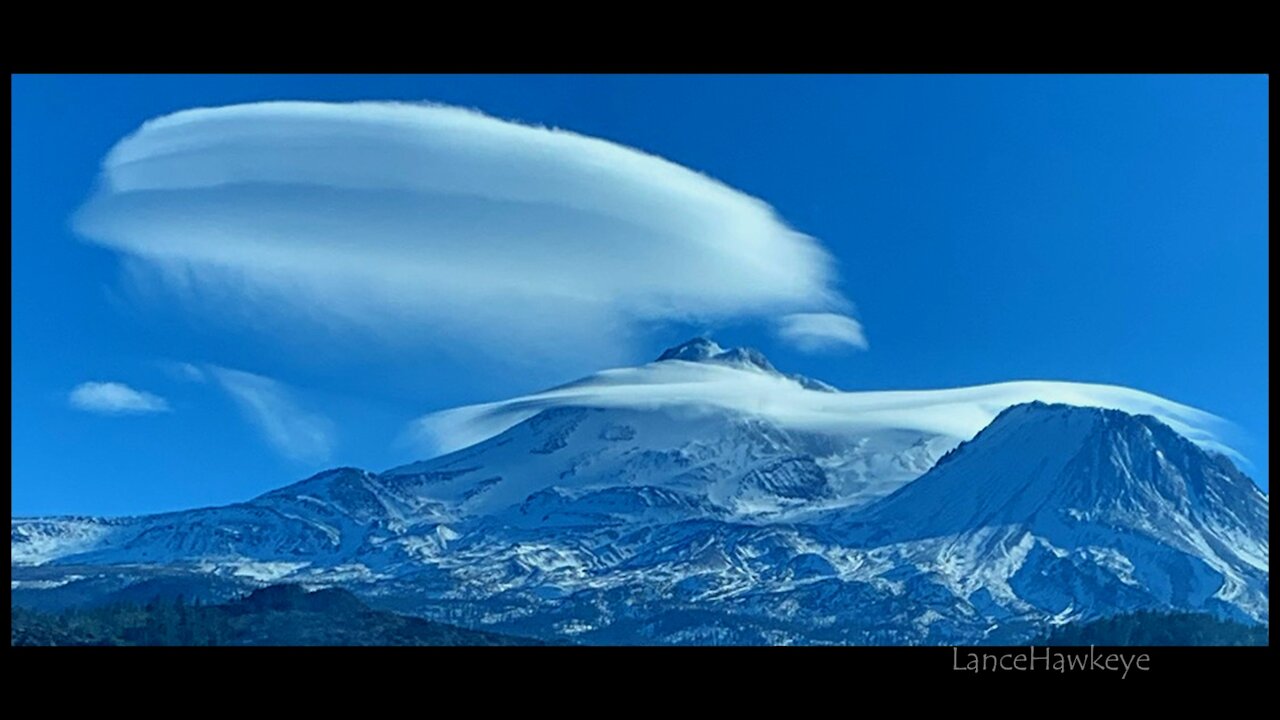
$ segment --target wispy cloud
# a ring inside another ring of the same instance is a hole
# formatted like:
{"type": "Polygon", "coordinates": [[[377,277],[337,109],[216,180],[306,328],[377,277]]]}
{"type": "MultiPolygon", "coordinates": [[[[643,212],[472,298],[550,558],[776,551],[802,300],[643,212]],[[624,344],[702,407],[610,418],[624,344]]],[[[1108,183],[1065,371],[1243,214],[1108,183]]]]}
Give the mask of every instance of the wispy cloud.
{"type": "Polygon", "coordinates": [[[135,389],[125,384],[116,382],[86,382],[77,386],[69,393],[68,400],[71,406],[77,409],[100,414],[113,415],[145,414],[149,413],[168,412],[171,408],[165,399],[156,395],[135,389]]]}
{"type": "Polygon", "coordinates": [[[243,371],[213,366],[209,366],[209,371],[217,381],[234,399],[250,422],[257,426],[267,441],[282,454],[289,458],[302,461],[322,461],[328,459],[333,443],[333,425],[325,416],[300,409],[287,386],[273,379],[243,371]]]}
{"type": "Polygon", "coordinates": [[[167,361],[160,361],[160,367],[169,375],[173,378],[180,381],[201,383],[206,382],[208,378],[204,370],[196,365],[187,362],[167,361]]]}
{"type": "Polygon", "coordinates": [[[782,317],[779,321],[777,331],[780,337],[789,342],[802,351],[811,352],[843,347],[850,347],[861,350],[866,350],[868,345],[862,326],[858,321],[848,316],[831,313],[795,313],[782,317]]]}
{"type": "Polygon", "coordinates": [[[833,261],[816,240],[788,227],[768,204],[694,170],[626,146],[576,133],[509,122],[451,106],[384,103],[272,102],[184,111],[149,121],[114,147],[103,162],[100,189],[77,214],[74,227],[88,239],[115,249],[184,295],[258,320],[286,313],[340,330],[360,328],[392,343],[408,337],[457,350],[524,359],[611,361],[633,334],[657,321],[701,321],[844,309],[848,304],[834,288],[833,261]]]}

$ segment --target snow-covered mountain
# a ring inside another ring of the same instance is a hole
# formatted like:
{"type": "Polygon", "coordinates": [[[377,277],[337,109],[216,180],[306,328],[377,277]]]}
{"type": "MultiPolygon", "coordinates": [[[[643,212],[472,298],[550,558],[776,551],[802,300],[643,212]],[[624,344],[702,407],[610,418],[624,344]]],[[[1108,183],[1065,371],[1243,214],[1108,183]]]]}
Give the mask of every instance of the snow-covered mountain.
{"type": "Polygon", "coordinates": [[[995,603],[1012,612],[1052,612],[1062,617],[1155,607],[1203,610],[1255,620],[1267,618],[1269,558],[1268,498],[1224,456],[1208,454],[1154,418],[1101,409],[1031,403],[1010,407],[976,437],[941,459],[930,472],[879,503],[837,521],[824,520],[823,534],[842,545],[875,548],[894,557],[894,563],[937,572],[940,583],[959,596],[995,603]]]}
{"type": "Polygon", "coordinates": [[[432,415],[419,428],[450,453],[376,474],[350,468],[331,470],[240,504],[134,518],[13,519],[11,544],[14,602],[32,604],[94,601],[155,588],[187,587],[217,597],[263,581],[346,586],[389,608],[526,635],[565,636],[596,642],[975,642],[1019,639],[1053,623],[1141,608],[1197,609],[1255,621],[1267,621],[1268,499],[1225,456],[1213,416],[1135,390],[1064,383],[1015,383],[944,391],[845,393],[818,381],[781,373],[759,353],[697,339],[668,350],[650,365],[610,370],[536,395],[432,415]]]}

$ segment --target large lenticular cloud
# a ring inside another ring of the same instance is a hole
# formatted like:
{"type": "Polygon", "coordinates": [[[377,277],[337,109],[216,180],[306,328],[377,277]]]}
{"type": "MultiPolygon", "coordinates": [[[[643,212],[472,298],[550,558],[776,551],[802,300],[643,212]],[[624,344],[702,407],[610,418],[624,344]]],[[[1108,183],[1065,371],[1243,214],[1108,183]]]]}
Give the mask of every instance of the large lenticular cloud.
{"type": "Polygon", "coordinates": [[[445,106],[385,103],[271,102],[184,111],[149,121],[115,146],[105,158],[98,190],[75,217],[76,230],[91,240],[117,250],[186,290],[261,312],[292,312],[333,325],[365,327],[381,335],[503,345],[545,354],[592,352],[615,344],[639,323],[668,319],[695,320],[840,309],[848,305],[833,289],[832,260],[814,239],[788,228],[767,204],[690,169],[622,145],[573,133],[503,121],[472,111],[445,106]]]}

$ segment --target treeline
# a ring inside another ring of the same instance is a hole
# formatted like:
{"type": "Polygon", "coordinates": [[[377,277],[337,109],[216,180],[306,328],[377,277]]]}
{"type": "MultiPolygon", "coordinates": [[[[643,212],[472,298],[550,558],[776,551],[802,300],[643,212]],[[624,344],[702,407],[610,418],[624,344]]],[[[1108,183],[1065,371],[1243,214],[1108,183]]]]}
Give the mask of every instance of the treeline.
{"type": "Polygon", "coordinates": [[[172,600],[156,600],[146,604],[122,603],[99,608],[70,610],[60,613],[47,613],[12,607],[11,645],[168,645],[201,646],[232,644],[238,636],[224,607],[205,605],[199,602],[189,603],[180,596],[172,600]]]}
{"type": "Polygon", "coordinates": [[[1207,614],[1169,613],[1142,611],[1080,623],[1068,624],[1057,628],[1032,644],[1050,646],[1223,646],[1268,645],[1267,626],[1243,624],[1218,618],[1207,614]]]}
{"type": "Polygon", "coordinates": [[[540,643],[527,639],[474,630],[371,609],[346,590],[330,589],[308,592],[294,585],[267,587],[225,604],[188,603],[181,596],[171,600],[158,599],[144,605],[121,603],[103,607],[50,613],[12,607],[11,642],[13,646],[42,646],[99,645],[116,646],[321,645],[523,645],[540,643]]]}

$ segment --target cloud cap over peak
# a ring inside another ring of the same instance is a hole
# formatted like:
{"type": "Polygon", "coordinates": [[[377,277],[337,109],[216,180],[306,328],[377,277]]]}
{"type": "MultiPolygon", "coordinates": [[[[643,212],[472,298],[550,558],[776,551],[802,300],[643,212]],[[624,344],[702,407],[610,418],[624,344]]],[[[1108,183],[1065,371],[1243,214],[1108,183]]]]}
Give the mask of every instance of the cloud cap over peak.
{"type": "Polygon", "coordinates": [[[566,385],[507,400],[442,410],[420,417],[409,426],[405,437],[428,453],[439,454],[454,451],[485,440],[545,410],[562,407],[640,410],[682,409],[723,411],[766,420],[784,429],[840,435],[887,430],[909,430],[950,437],[956,442],[971,439],[1007,407],[1034,401],[1121,410],[1133,414],[1152,415],[1202,447],[1247,462],[1228,442],[1238,431],[1232,423],[1204,411],[1142,391],[1119,386],[1059,381],[1018,381],[951,389],[853,392],[811,389],[791,377],[716,363],[656,362],[641,366],[608,370],[566,385]]]}
{"type": "Polygon", "coordinates": [[[571,132],[504,121],[470,110],[429,104],[272,102],[182,111],[150,121],[115,146],[104,160],[99,190],[78,212],[74,226],[87,238],[139,260],[181,287],[215,287],[217,297],[271,312],[283,308],[391,336],[416,334],[468,344],[501,344],[543,355],[608,351],[644,321],[730,318],[840,308],[847,303],[834,288],[833,260],[816,240],[788,227],[768,204],[693,170],[633,148],[571,132]]]}

